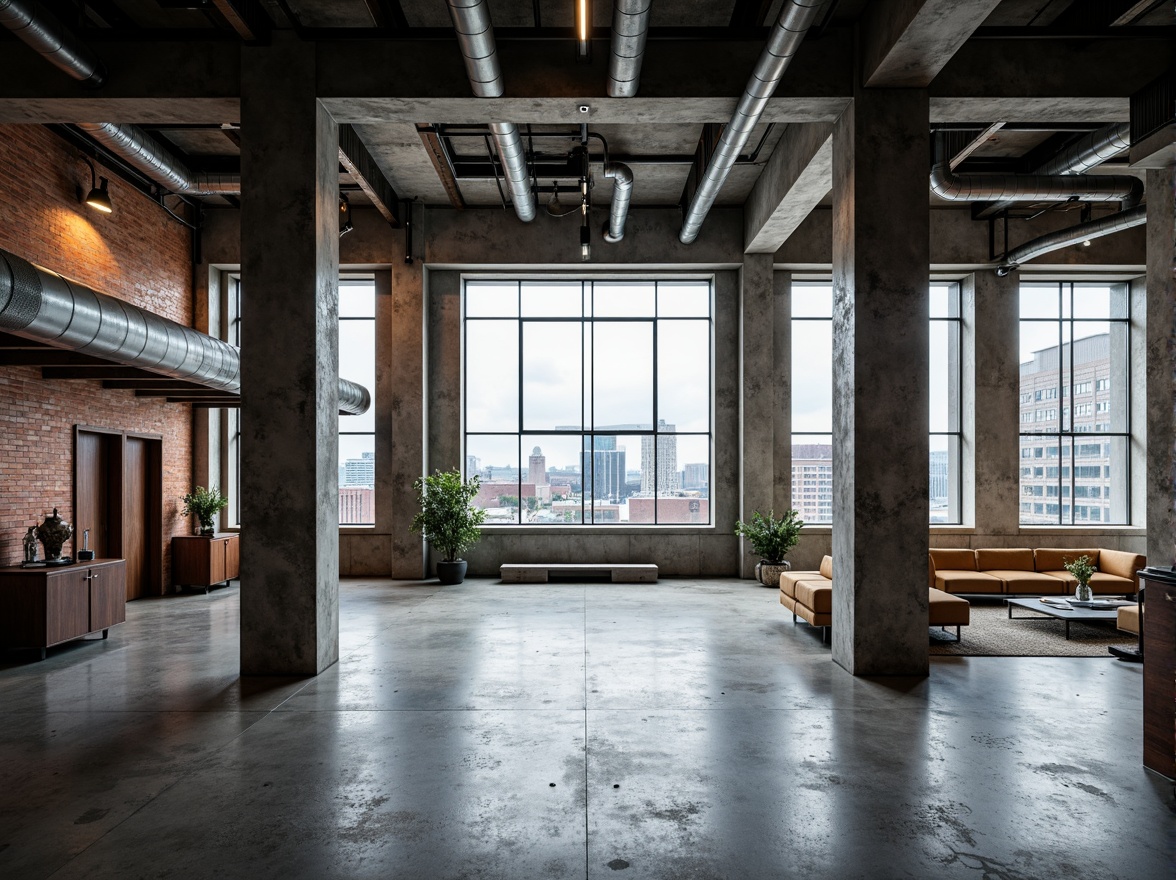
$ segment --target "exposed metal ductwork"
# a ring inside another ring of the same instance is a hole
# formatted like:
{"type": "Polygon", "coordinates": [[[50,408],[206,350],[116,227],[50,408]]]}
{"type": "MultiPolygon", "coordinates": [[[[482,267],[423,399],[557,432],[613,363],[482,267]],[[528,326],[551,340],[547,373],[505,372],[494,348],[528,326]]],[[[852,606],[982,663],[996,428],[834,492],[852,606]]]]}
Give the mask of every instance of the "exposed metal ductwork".
{"type": "Polygon", "coordinates": [[[1006,276],[1021,264],[1044,254],[1093,239],[1145,224],[1147,219],[1146,205],[1141,205],[1092,221],[1046,234],[1023,244],[1006,254],[1004,262],[995,270],[999,276],[1006,276]]]}
{"type": "Polygon", "coordinates": [[[195,173],[146,132],[134,125],[110,123],[78,123],[77,127],[159,185],[174,193],[198,196],[217,195],[238,195],[242,192],[240,175],[226,174],[195,173]]]}
{"type": "Polygon", "coordinates": [[[103,65],[96,55],[40,3],[21,0],[0,0],[0,23],[57,68],[85,85],[96,87],[101,86],[105,80],[103,65]]]}
{"type": "MultiPolygon", "coordinates": [[[[240,392],[240,356],[238,347],[69,280],[0,249],[0,330],[58,348],[77,352],[233,394],[240,392]]],[[[339,412],[355,416],[363,413],[371,406],[369,390],[351,381],[339,379],[339,412]]]]}
{"type": "Polygon", "coordinates": [[[1143,194],[1143,184],[1139,179],[1126,175],[1077,175],[1043,174],[1020,175],[1008,174],[954,174],[945,153],[942,135],[937,134],[935,140],[935,155],[930,177],[931,191],[940,198],[951,201],[1121,201],[1126,208],[1138,204],[1143,194]]]}
{"type": "Polygon", "coordinates": [[[614,0],[614,9],[607,90],[609,97],[625,98],[633,97],[638,93],[641,69],[649,23],[652,0],[614,0]]]}
{"type": "MultiPolygon", "coordinates": [[[[472,90],[477,98],[500,98],[504,91],[489,9],[486,0],[447,0],[472,90]]],[[[490,127],[511,195],[511,201],[520,220],[528,222],[535,218],[536,208],[526,161],[526,153],[517,128],[513,123],[495,122],[490,127]]]]}
{"type": "Polygon", "coordinates": [[[682,243],[690,244],[697,238],[704,220],[714,202],[801,42],[825,0],[786,0],[767,43],[740,98],[734,114],[726,127],[688,206],[679,238],[682,243]]]}
{"type": "Polygon", "coordinates": [[[604,176],[614,180],[614,187],[610,211],[609,223],[604,235],[604,241],[611,243],[617,243],[623,239],[633,188],[633,175],[631,169],[623,163],[611,162],[605,164],[603,171],[604,176]]]}

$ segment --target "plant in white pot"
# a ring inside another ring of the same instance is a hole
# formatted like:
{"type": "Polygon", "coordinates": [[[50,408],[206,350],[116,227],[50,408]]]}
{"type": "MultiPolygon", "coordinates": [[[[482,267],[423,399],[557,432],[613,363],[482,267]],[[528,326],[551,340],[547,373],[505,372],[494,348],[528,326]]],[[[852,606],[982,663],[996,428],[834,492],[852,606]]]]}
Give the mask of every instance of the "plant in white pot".
{"type": "Polygon", "coordinates": [[[438,578],[442,584],[459,584],[463,581],[468,562],[458,556],[481,538],[480,527],[485,518],[485,511],[470,505],[479,492],[480,480],[476,475],[465,481],[458,470],[445,472],[439,471],[414,481],[413,486],[417,493],[420,512],[414,516],[411,526],[412,531],[420,533],[444,557],[437,562],[438,578]]]}
{"type": "Polygon", "coordinates": [[[797,510],[792,509],[777,518],[772,510],[766,516],[756,510],[749,522],[737,521],[735,534],[748,541],[754,554],[761,558],[756,567],[756,577],[764,586],[778,587],[780,575],[791,568],[785,557],[798,542],[803,523],[797,510]]]}

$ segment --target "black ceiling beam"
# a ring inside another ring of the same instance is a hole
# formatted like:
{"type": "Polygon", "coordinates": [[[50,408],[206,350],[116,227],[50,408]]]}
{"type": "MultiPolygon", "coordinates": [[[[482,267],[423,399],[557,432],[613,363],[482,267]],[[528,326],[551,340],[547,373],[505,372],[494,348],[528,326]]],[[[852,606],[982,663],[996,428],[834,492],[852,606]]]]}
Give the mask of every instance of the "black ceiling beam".
{"type": "Polygon", "coordinates": [[[0,366],[68,367],[100,366],[103,362],[95,358],[80,353],[45,347],[12,348],[5,346],[0,351],[0,366]]]}
{"type": "Polygon", "coordinates": [[[272,22],[259,0],[212,0],[212,5],[228,25],[244,42],[251,43],[263,42],[268,39],[272,26],[272,22]]]}
{"type": "Polygon", "coordinates": [[[399,227],[401,222],[399,214],[400,201],[391,184],[384,175],[351,125],[343,124],[339,126],[339,161],[384,218],[394,227],[399,227]]]}
{"type": "Polygon", "coordinates": [[[87,380],[165,378],[149,372],[107,361],[95,364],[71,366],[47,366],[42,368],[42,378],[49,380],[87,380]]]}
{"type": "Polygon", "coordinates": [[[102,388],[114,390],[160,390],[186,393],[190,391],[201,392],[208,390],[196,383],[159,377],[152,379],[115,379],[102,381],[102,388]]]}
{"type": "Polygon", "coordinates": [[[409,30],[409,25],[400,3],[396,0],[364,0],[370,16],[377,27],[397,31],[409,30]]]}
{"type": "Polygon", "coordinates": [[[762,26],[772,4],[772,0],[736,0],[730,23],[731,28],[756,28],[762,26]]]}
{"type": "Polygon", "coordinates": [[[436,126],[418,123],[416,127],[428,155],[453,207],[463,210],[466,206],[463,195],[458,184],[449,151],[438,135],[436,126]]]}
{"type": "Polygon", "coordinates": [[[139,29],[139,25],[111,0],[85,0],[84,7],[86,13],[92,20],[96,18],[108,28],[115,29],[122,31],[139,29]]]}

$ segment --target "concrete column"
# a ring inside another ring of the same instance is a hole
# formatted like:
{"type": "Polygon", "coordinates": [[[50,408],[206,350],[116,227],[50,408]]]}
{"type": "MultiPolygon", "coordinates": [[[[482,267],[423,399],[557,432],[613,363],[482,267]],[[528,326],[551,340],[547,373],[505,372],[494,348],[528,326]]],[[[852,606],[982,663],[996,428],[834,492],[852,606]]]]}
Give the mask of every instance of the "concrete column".
{"type": "Polygon", "coordinates": [[[241,96],[243,194],[241,216],[242,274],[242,511],[241,670],[243,674],[315,675],[337,662],[339,548],[337,482],[338,358],[338,188],[337,125],[315,97],[315,47],[275,36],[273,46],[242,49],[241,96]]]}
{"type": "Polygon", "coordinates": [[[833,394],[833,660],[855,675],[926,675],[928,671],[927,564],[929,503],[928,378],[929,311],[928,100],[926,90],[857,89],[853,104],[836,123],[834,135],[833,233],[834,293],[833,338],[834,383],[833,394]]]}
{"type": "Polygon", "coordinates": [[[1002,278],[990,270],[980,270],[963,282],[964,351],[962,361],[964,395],[974,394],[971,407],[964,401],[965,436],[964,523],[974,525],[978,535],[1016,535],[1019,530],[1019,386],[1019,275],[1013,272],[1002,278]],[[974,499],[972,510],[968,510],[969,499],[974,499]]]}
{"type": "Polygon", "coordinates": [[[774,467],[773,506],[778,513],[793,508],[791,489],[791,402],[792,396],[791,357],[791,302],[792,274],[788,272],[775,272],[773,276],[773,320],[774,324],[773,359],[773,401],[774,467]]]}
{"type": "MultiPolygon", "coordinates": [[[[405,262],[401,237],[392,261],[391,393],[391,489],[392,495],[391,540],[392,553],[391,570],[393,577],[416,579],[425,576],[425,545],[420,536],[410,531],[410,523],[417,510],[412,483],[426,472],[425,434],[427,430],[425,398],[425,271],[421,254],[414,254],[412,264],[405,262]]],[[[414,245],[419,248],[426,236],[423,207],[413,205],[415,224],[414,245]]]]}
{"type": "MultiPolygon", "coordinates": [[[[773,254],[744,254],[741,276],[741,324],[740,337],[741,379],[740,446],[742,451],[740,481],[741,492],[740,519],[746,522],[757,510],[766,514],[774,506],[774,405],[777,374],[773,351],[775,334],[774,323],[773,254]]],[[[752,577],[757,560],[742,541],[740,577],[752,577]]]]}
{"type": "Polygon", "coordinates": [[[1176,169],[1168,168],[1147,171],[1147,359],[1146,390],[1147,432],[1147,557],[1150,565],[1163,566],[1176,565],[1176,282],[1173,268],[1176,263],[1176,212],[1173,207],[1176,190],[1176,169]]]}

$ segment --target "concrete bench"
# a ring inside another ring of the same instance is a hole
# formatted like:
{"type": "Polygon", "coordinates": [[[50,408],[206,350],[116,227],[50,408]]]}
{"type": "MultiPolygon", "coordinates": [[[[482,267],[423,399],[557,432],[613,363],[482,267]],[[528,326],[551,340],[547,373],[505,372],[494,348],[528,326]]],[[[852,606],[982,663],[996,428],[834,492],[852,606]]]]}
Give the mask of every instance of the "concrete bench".
{"type": "Polygon", "coordinates": [[[658,577],[658,569],[656,564],[607,564],[562,563],[564,564],[501,564],[500,569],[501,580],[506,583],[547,583],[551,574],[563,575],[579,578],[609,576],[613,583],[655,583],[658,577]]]}

